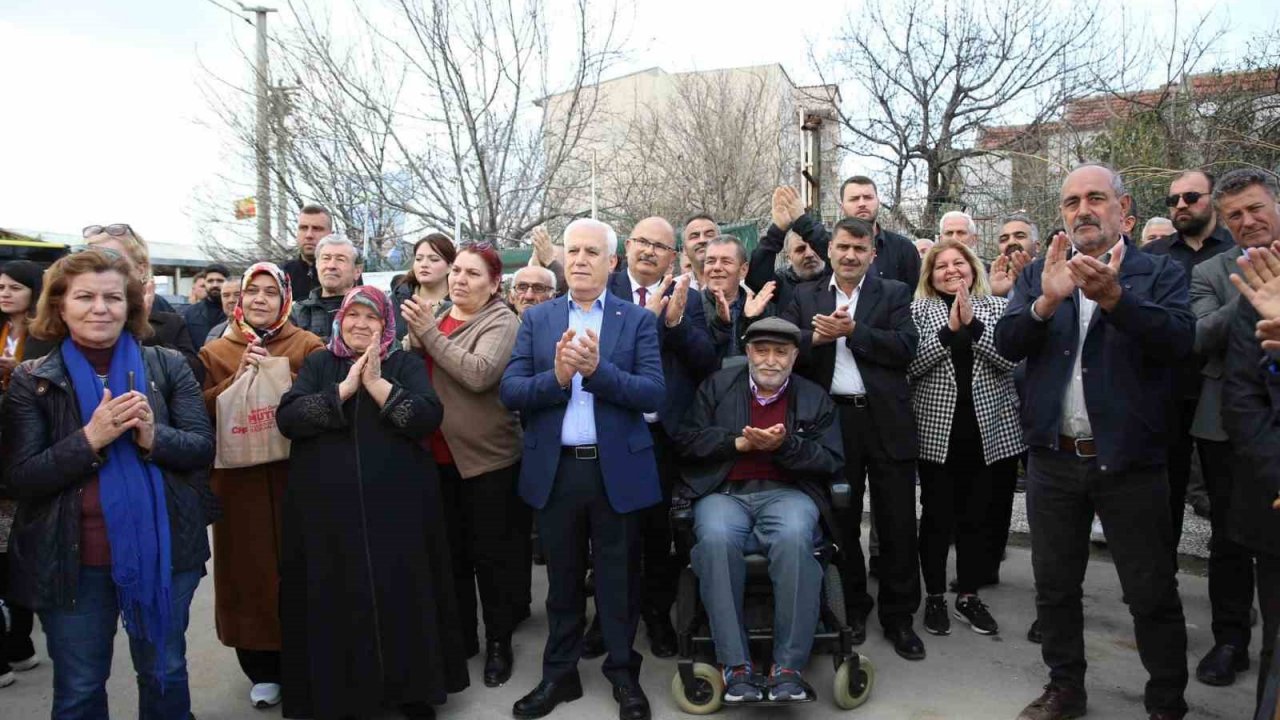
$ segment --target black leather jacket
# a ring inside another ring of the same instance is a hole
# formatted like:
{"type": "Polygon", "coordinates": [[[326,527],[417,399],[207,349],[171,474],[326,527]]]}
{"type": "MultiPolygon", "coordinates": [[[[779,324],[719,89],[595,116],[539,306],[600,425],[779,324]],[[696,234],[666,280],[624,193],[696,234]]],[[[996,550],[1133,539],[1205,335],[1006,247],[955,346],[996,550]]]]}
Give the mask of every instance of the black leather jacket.
{"type": "MultiPolygon", "coordinates": [[[[35,610],[73,606],[80,567],[81,498],[85,484],[94,476],[104,460],[88,444],[75,395],[59,348],[44,357],[22,363],[14,373],[3,407],[0,493],[19,500],[9,545],[12,602],[35,610]]],[[[141,347],[149,381],[145,388],[157,423],[151,459],[164,473],[174,572],[201,568],[210,555],[206,526],[217,517],[217,503],[208,486],[208,469],[214,458],[214,436],[201,394],[190,368],[179,352],[159,347],[141,347]]]]}

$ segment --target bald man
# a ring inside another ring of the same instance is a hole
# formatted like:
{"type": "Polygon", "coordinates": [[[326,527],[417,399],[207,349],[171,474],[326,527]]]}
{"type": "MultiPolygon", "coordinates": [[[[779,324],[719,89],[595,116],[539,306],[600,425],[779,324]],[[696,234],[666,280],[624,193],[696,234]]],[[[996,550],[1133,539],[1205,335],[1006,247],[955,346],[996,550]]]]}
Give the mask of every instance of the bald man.
{"type": "Polygon", "coordinates": [[[671,487],[678,479],[677,454],[672,439],[702,380],[719,366],[700,296],[689,287],[691,276],[678,277],[676,239],[672,224],[660,217],[648,217],[635,225],[625,242],[626,268],[610,276],[609,293],[646,308],[657,317],[666,394],[658,411],[644,416],[653,437],[664,502],[644,512],[641,520],[643,551],[641,608],[652,650],[656,657],[672,657],[677,651],[675,632],[670,618],[680,566],[672,552],[669,512],[671,487]]]}

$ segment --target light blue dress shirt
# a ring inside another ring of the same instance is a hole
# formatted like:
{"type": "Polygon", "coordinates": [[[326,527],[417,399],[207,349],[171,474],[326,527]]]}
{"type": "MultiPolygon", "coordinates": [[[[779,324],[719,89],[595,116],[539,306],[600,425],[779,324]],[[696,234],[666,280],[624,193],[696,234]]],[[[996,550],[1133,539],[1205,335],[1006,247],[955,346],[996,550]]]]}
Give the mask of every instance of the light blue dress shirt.
{"type": "MultiPolygon", "coordinates": [[[[574,373],[572,380],[571,397],[563,419],[561,437],[561,446],[597,445],[597,436],[594,412],[594,395],[582,389],[583,378],[580,373],[574,373]]],[[[599,338],[603,321],[606,290],[590,304],[590,310],[584,311],[572,298],[568,298],[569,328],[575,331],[575,340],[586,336],[586,331],[590,328],[599,338]]]]}

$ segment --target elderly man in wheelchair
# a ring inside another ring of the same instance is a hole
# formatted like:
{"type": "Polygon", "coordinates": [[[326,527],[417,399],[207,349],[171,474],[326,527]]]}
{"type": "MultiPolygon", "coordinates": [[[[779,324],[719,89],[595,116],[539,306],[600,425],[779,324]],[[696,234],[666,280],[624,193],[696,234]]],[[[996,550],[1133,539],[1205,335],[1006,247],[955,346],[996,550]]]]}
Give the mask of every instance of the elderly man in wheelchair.
{"type": "MultiPolygon", "coordinates": [[[[830,637],[842,640],[834,653],[858,667],[858,656],[852,652],[849,631],[823,604],[825,567],[815,551],[826,537],[839,537],[832,520],[830,487],[842,466],[842,447],[834,404],[821,387],[792,373],[802,332],[793,324],[777,317],[755,322],[745,333],[747,364],[722,369],[703,382],[675,440],[683,452],[683,486],[677,488],[676,523],[691,514],[694,538],[690,561],[697,581],[699,615],[703,606],[721,676],[697,679],[704,687],[700,698],[682,679],[695,680],[691,669],[693,618],[680,617],[682,665],[673,685],[683,687],[689,701],[675,698],[688,712],[708,712],[721,704],[806,702],[814,699],[814,691],[800,673],[807,664],[821,617],[827,621],[830,637]],[[765,677],[752,667],[748,633],[744,616],[744,593],[748,578],[748,555],[767,556],[767,573],[773,596],[772,636],[773,662],[765,677]],[[723,698],[710,694],[723,681],[723,698]]],[[[852,692],[864,696],[870,685],[865,672],[852,692]]]]}

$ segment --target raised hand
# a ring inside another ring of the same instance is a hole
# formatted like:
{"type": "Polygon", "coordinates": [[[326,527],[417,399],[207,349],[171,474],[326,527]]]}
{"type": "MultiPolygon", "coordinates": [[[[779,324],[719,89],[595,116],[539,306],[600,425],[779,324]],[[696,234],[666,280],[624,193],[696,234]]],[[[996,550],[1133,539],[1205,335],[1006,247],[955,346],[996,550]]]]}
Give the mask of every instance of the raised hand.
{"type": "Polygon", "coordinates": [[[813,344],[823,344],[833,341],[837,338],[847,336],[852,333],[855,325],[848,311],[848,305],[843,305],[830,315],[815,315],[812,322],[814,329],[813,344]]]}
{"type": "Polygon", "coordinates": [[[1005,297],[1012,291],[1016,278],[1016,274],[1013,269],[1013,262],[1009,255],[1000,254],[993,263],[988,279],[991,287],[992,294],[996,296],[1005,297]]]}
{"type": "Polygon", "coordinates": [[[434,320],[434,314],[425,302],[414,296],[410,296],[401,304],[401,310],[411,336],[417,338],[426,332],[434,320]]]}
{"type": "Polygon", "coordinates": [[[1261,341],[1262,349],[1270,351],[1275,351],[1280,350],[1280,319],[1273,319],[1271,320],[1260,320],[1256,325],[1256,330],[1255,335],[1261,341]]]}
{"type": "Polygon", "coordinates": [[[776,281],[769,281],[764,285],[759,293],[755,293],[747,288],[747,297],[744,308],[744,316],[748,318],[754,318],[759,316],[772,300],[776,289],[776,281]]]}
{"type": "Polygon", "coordinates": [[[1274,320],[1280,317],[1280,257],[1274,249],[1264,247],[1247,249],[1236,261],[1244,275],[1234,275],[1230,277],[1232,283],[1255,309],[1263,320],[1274,320]]]}
{"type": "Polygon", "coordinates": [[[360,375],[361,382],[366,388],[370,388],[374,384],[382,379],[381,374],[381,348],[377,343],[369,345],[364,354],[364,366],[360,375]]]}
{"type": "Polygon", "coordinates": [[[1046,317],[1054,312],[1059,304],[1073,293],[1076,287],[1076,282],[1068,265],[1067,252],[1070,242],[1065,232],[1060,232],[1053,237],[1046,255],[1044,269],[1041,276],[1041,286],[1042,298],[1050,307],[1036,307],[1037,311],[1042,317],[1046,317]]]}
{"type": "Polygon", "coordinates": [[[958,312],[960,323],[964,326],[969,326],[973,320],[973,310],[972,301],[967,288],[961,286],[956,296],[954,305],[960,307],[958,312]]]}
{"type": "Polygon", "coordinates": [[[721,321],[727,324],[731,322],[731,307],[723,291],[721,290],[715,290],[714,293],[717,303],[717,315],[721,321]]]}
{"type": "Polygon", "coordinates": [[[666,327],[675,327],[682,321],[688,300],[691,277],[686,274],[681,276],[676,282],[675,289],[670,296],[666,306],[666,327]]]}
{"type": "Polygon", "coordinates": [[[1125,244],[1120,244],[1112,254],[1110,260],[1105,264],[1095,258],[1081,253],[1073,257],[1067,264],[1074,281],[1084,295],[1095,302],[1106,311],[1113,310],[1121,296],[1121,287],[1118,279],[1119,271],[1125,252],[1125,244]]]}
{"type": "Polygon", "coordinates": [[[777,187],[773,192],[771,200],[771,217],[773,224],[783,231],[785,231],[789,228],[792,221],[788,210],[784,192],[786,187],[777,187]]]}
{"type": "Polygon", "coordinates": [[[545,227],[540,225],[532,230],[532,242],[534,251],[530,257],[536,259],[537,264],[543,267],[548,267],[555,259],[555,251],[549,234],[545,227]]]}
{"type": "Polygon", "coordinates": [[[575,350],[577,356],[576,369],[586,378],[591,377],[597,369],[599,361],[599,338],[593,330],[588,328],[584,336],[577,339],[575,350]]]}
{"type": "Polygon", "coordinates": [[[571,350],[576,332],[572,329],[567,329],[555,346],[554,367],[554,372],[559,385],[567,388],[577,370],[570,361],[569,352],[571,350]]]}
{"type": "Polygon", "coordinates": [[[673,276],[669,271],[656,292],[652,293],[646,299],[646,303],[645,308],[656,316],[661,317],[664,309],[666,308],[669,301],[667,295],[667,291],[673,281],[673,276]]]}

